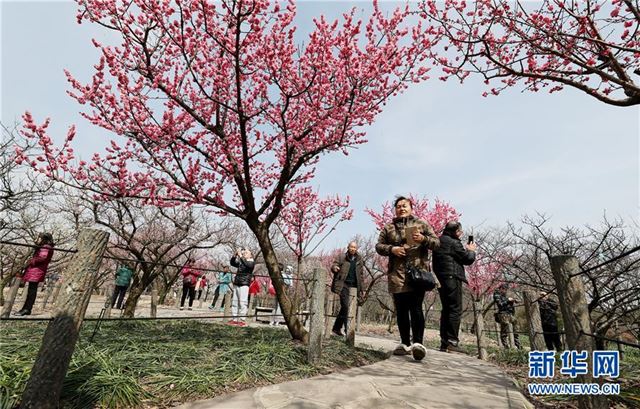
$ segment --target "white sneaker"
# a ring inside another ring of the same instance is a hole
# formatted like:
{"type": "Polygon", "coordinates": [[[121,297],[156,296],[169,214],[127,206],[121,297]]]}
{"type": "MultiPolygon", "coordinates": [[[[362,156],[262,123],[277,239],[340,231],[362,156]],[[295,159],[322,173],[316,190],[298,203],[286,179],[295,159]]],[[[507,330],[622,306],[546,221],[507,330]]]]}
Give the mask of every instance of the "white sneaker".
{"type": "Polygon", "coordinates": [[[192,310],[192,307],[188,307],[188,310],[192,310]]]}
{"type": "Polygon", "coordinates": [[[180,307],[180,310],[184,310],[184,307],[180,307]]]}
{"type": "Polygon", "coordinates": [[[404,344],[401,343],[397,345],[393,352],[394,355],[407,355],[411,352],[411,348],[404,344]]]}
{"type": "Polygon", "coordinates": [[[421,360],[425,357],[426,353],[426,349],[422,344],[418,343],[414,343],[411,348],[411,353],[413,357],[416,361],[420,361],[421,360]]]}

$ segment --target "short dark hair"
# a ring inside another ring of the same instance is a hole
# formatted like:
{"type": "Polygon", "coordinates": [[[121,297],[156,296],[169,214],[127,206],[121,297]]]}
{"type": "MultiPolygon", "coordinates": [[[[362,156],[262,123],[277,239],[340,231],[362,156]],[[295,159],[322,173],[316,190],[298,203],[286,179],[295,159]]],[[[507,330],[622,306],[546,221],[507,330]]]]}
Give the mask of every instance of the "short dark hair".
{"type": "Polygon", "coordinates": [[[52,234],[45,232],[39,234],[40,237],[43,242],[42,244],[45,244],[54,245],[53,238],[52,234]]]}
{"type": "Polygon", "coordinates": [[[448,222],[447,222],[443,231],[446,232],[454,233],[463,227],[459,221],[450,221],[448,222]]]}
{"type": "Polygon", "coordinates": [[[394,201],[394,208],[397,206],[400,201],[405,201],[405,200],[409,202],[411,208],[413,207],[413,203],[411,199],[407,197],[400,195],[398,197],[397,195],[394,201]]]}

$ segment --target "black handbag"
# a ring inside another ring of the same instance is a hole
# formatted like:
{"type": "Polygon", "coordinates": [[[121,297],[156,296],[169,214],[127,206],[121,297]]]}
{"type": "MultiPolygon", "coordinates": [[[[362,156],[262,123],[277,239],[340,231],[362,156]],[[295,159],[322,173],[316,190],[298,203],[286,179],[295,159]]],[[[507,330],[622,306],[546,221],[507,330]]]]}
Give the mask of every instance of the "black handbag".
{"type": "Polygon", "coordinates": [[[431,291],[436,288],[436,282],[434,276],[432,272],[406,263],[406,276],[411,287],[417,290],[431,291]]]}

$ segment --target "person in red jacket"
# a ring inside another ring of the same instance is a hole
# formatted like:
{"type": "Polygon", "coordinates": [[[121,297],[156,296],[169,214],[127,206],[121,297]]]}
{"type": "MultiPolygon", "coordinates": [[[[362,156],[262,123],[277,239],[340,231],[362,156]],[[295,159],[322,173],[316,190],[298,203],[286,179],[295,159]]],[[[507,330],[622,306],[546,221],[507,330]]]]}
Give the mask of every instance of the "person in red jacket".
{"type": "Polygon", "coordinates": [[[23,282],[28,283],[27,297],[21,310],[13,314],[19,316],[30,315],[37,295],[37,289],[40,282],[43,282],[47,273],[48,266],[53,256],[54,251],[53,248],[54,244],[52,235],[48,233],[41,233],[36,240],[36,247],[32,256],[27,263],[22,279],[23,282]]]}
{"type": "Polygon", "coordinates": [[[181,299],[180,310],[183,310],[186,297],[189,296],[189,305],[188,310],[192,310],[192,307],[195,296],[195,289],[198,278],[201,274],[200,272],[193,267],[194,260],[190,257],[182,268],[181,273],[183,277],[183,290],[181,299]]]}

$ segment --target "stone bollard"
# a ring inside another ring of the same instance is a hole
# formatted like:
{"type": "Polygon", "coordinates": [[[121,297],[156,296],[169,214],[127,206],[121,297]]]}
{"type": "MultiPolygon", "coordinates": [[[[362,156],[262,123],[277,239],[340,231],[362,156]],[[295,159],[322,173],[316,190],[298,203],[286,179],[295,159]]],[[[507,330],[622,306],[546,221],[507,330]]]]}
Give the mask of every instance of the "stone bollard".
{"type": "Polygon", "coordinates": [[[230,318],[224,318],[225,317],[230,317],[232,312],[232,290],[230,289],[225,293],[224,298],[224,309],[223,318],[221,318],[222,322],[226,319],[228,320],[230,318]]]}
{"type": "Polygon", "coordinates": [[[326,271],[316,268],[314,271],[314,281],[312,287],[311,310],[312,314],[310,324],[308,351],[308,363],[315,364],[321,358],[322,352],[322,342],[324,325],[325,311],[324,304],[326,271]]]}
{"type": "Polygon", "coordinates": [[[153,318],[157,318],[158,293],[156,281],[155,279],[151,284],[151,291],[150,312],[150,317],[153,318]]]}
{"type": "Polygon", "coordinates": [[[531,349],[533,351],[541,351],[545,349],[545,345],[544,340],[540,314],[539,305],[536,295],[532,291],[526,290],[523,293],[523,298],[525,307],[526,315],[528,318],[528,325],[531,349]]]}
{"type": "MultiPolygon", "coordinates": [[[[593,338],[584,334],[593,334],[591,326],[585,289],[581,277],[575,275],[581,271],[576,256],[564,255],[550,257],[550,264],[556,285],[559,303],[561,308],[566,336],[566,345],[568,350],[587,351],[589,368],[592,368],[593,363],[591,359],[593,350],[595,350],[595,343],[593,338]]],[[[606,397],[602,395],[580,395],[577,397],[579,409],[603,409],[609,407],[606,397]]],[[[603,378],[594,378],[588,374],[576,376],[576,383],[603,383],[603,378]]]]}
{"type": "Polygon", "coordinates": [[[351,287],[353,288],[349,288],[349,304],[347,324],[346,339],[346,344],[353,347],[355,344],[355,316],[357,308],[357,288],[351,287]]]}
{"type": "Polygon", "coordinates": [[[329,292],[328,297],[326,297],[325,318],[325,324],[324,337],[328,339],[331,335],[332,326],[335,319],[334,315],[335,313],[335,308],[336,296],[333,292],[329,292]]]}
{"type": "Polygon", "coordinates": [[[20,408],[25,409],[51,409],[59,407],[59,401],[65,376],[76,344],[103,255],[108,243],[109,233],[104,231],[92,229],[85,229],[80,232],[77,243],[77,252],[66,266],[64,288],[58,299],[45,333],[29,379],[22,396],[20,408]]]}

